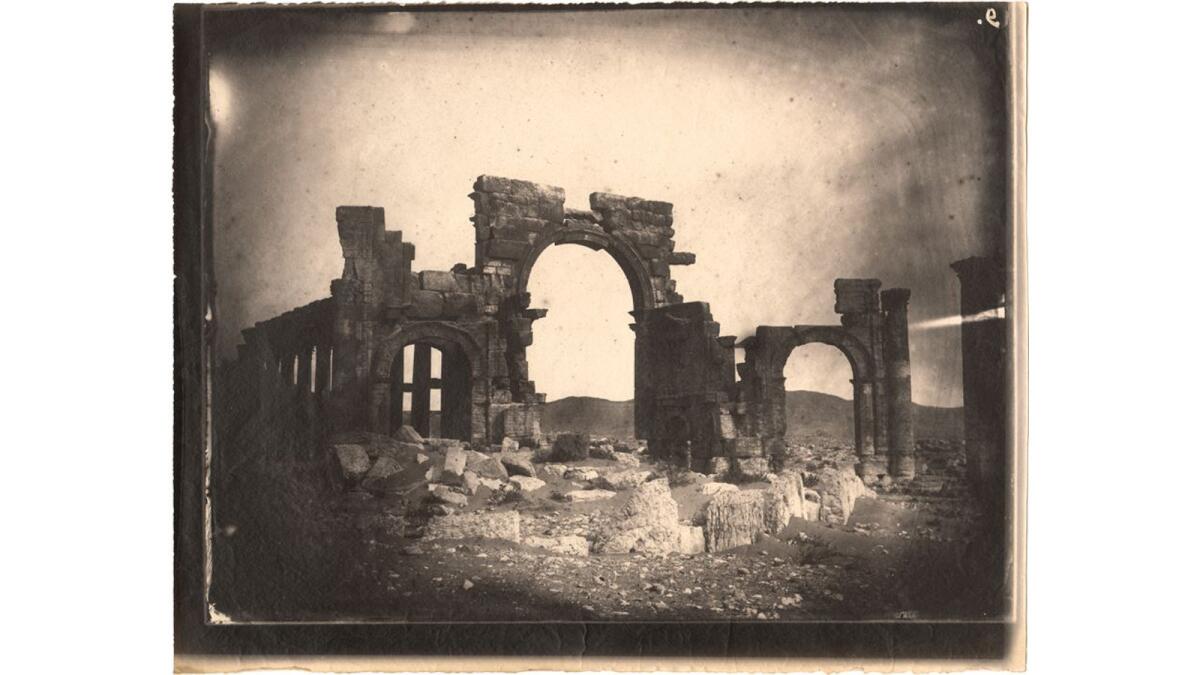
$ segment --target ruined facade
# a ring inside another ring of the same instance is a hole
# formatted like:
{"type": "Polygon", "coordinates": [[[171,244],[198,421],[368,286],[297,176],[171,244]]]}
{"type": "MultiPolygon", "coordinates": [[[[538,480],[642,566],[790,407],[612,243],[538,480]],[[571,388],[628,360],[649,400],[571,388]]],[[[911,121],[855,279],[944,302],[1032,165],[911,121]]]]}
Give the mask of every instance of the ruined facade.
{"type": "Polygon", "coordinates": [[[480,447],[498,444],[505,436],[531,446],[540,440],[540,413],[544,398],[530,378],[525,350],[533,340],[533,323],[547,312],[531,306],[526,286],[539,255],[551,245],[575,244],[606,252],[619,266],[631,287],[634,342],[634,428],[654,456],[671,458],[700,470],[762,473],[785,452],[783,367],[792,348],[811,342],[831,343],[848,357],[854,374],[855,430],[860,475],[869,481],[884,474],[910,478],[914,471],[908,350],[906,289],[879,290],[879,280],[847,279],[835,283],[836,309],[843,319],[840,326],[764,326],[739,344],[734,336],[722,336],[705,302],[685,302],[677,292],[670,268],[695,263],[695,255],[675,250],[672,204],[602,193],[590,194],[590,210],[565,209],[563,189],[484,175],[474,185],[475,264],[459,264],[449,271],[414,271],[415,247],[397,231],[387,231],[381,207],[338,207],[335,219],[345,262],[342,276],[331,283],[331,296],[247,329],[232,373],[241,380],[240,416],[279,416],[281,401],[321,431],[367,430],[390,435],[406,422],[423,434],[462,439],[480,447]],[[431,368],[435,348],[440,355],[440,373],[431,368]],[[736,366],[736,348],[745,348],[745,362],[736,366]],[[434,391],[440,399],[440,412],[430,409],[434,391]],[[405,354],[408,346],[413,362],[406,369],[405,354]]]}

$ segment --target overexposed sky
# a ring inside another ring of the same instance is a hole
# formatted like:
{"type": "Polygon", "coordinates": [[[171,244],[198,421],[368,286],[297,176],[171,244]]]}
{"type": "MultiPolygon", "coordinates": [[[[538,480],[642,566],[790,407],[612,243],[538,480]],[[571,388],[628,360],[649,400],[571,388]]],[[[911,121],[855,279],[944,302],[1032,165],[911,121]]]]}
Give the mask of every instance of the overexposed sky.
{"type": "MultiPolygon", "coordinates": [[[[339,204],[384,206],[388,225],[416,245],[416,269],[443,269],[473,260],[472,202],[467,198],[476,175],[495,174],[562,186],[569,206],[586,208],[588,192],[605,191],[673,202],[677,249],[697,253],[697,264],[672,270],[684,299],[707,301],[724,334],[749,335],[760,324],[834,323],[833,282],[836,277],[879,277],[886,287],[912,287],[911,323],[956,314],[958,297],[951,261],[992,251],[1001,237],[1005,159],[988,27],[948,9],[802,7],[795,9],[656,10],[619,12],[300,14],[224,21],[213,28],[211,89],[216,133],[214,216],[221,350],[228,355],[245,326],[327,295],[342,266],[333,213],[339,204]]],[[[534,304],[551,310],[535,327],[530,376],[551,399],[572,395],[632,397],[632,340],[629,292],[620,271],[606,255],[578,247],[555,247],[544,255],[530,278],[534,304]]],[[[938,406],[962,403],[958,329],[914,330],[911,339],[915,401],[938,406]]],[[[849,396],[849,369],[834,351],[805,347],[788,362],[789,385],[849,396]]]]}

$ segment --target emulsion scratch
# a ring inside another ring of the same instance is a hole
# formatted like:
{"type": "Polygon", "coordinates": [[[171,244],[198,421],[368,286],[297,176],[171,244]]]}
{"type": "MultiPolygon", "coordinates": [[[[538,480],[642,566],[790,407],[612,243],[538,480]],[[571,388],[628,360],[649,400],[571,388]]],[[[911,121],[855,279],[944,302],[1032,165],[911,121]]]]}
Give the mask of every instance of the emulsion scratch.
{"type": "Polygon", "coordinates": [[[965,323],[971,323],[988,320],[1005,318],[1004,307],[997,307],[966,316],[955,315],[918,322],[910,325],[910,330],[926,330],[959,326],[965,323]]]}

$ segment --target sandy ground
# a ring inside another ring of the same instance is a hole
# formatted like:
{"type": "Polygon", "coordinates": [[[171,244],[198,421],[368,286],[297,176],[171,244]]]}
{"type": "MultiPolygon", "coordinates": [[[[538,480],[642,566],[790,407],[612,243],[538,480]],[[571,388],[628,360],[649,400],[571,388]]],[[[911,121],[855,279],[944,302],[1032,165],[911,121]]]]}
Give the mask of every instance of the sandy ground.
{"type": "MultiPolygon", "coordinates": [[[[929,494],[914,488],[882,488],[878,498],[860,498],[847,524],[838,525],[795,519],[777,536],[765,536],[755,544],[717,553],[651,556],[641,554],[566,556],[500,540],[431,541],[419,538],[419,525],[402,532],[372,532],[367,536],[348,527],[335,544],[340,565],[323,579],[324,592],[254,609],[257,618],[396,620],[400,621],[631,620],[695,621],[960,619],[982,617],[986,593],[977,574],[972,532],[975,520],[962,494],[929,494]]],[[[604,518],[628,499],[628,490],[602,502],[564,503],[553,494],[581,486],[540,473],[548,485],[520,499],[502,499],[484,487],[472,498],[469,509],[516,510],[521,514],[521,535],[587,535],[592,520],[604,518]]],[[[706,503],[698,483],[671,489],[685,521],[706,503]]],[[[796,468],[812,467],[814,452],[796,452],[796,468]]],[[[606,467],[608,460],[589,459],[573,465],[606,467]]]]}

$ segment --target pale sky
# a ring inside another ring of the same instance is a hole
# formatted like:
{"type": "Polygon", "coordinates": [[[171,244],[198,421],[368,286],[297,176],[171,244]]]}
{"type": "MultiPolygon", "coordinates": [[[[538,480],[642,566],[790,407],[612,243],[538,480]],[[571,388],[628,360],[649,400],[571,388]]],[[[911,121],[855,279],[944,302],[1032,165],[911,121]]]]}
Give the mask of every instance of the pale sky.
{"type": "MultiPolygon", "coordinates": [[[[951,261],[992,251],[1002,236],[1004,156],[987,27],[953,11],[808,7],[802,9],[608,12],[347,14],[214,22],[211,88],[216,134],[214,221],[221,353],[230,355],[244,327],[325,296],[343,268],[333,212],[338,205],[384,206],[388,227],[416,245],[415,269],[443,269],[473,261],[471,184],[480,173],[519,178],[564,187],[568,206],[586,208],[588,193],[601,190],[674,203],[677,250],[696,252],[696,265],[672,269],[684,299],[707,301],[726,335],[748,336],[759,325],[835,323],[833,282],[836,277],[878,277],[885,287],[911,287],[910,323],[957,314],[958,291],[951,261]]],[[[549,249],[533,270],[530,291],[549,316],[535,323],[530,376],[551,400],[573,394],[628,400],[633,395],[629,289],[615,263],[604,254],[566,245],[549,249]]],[[[942,327],[911,333],[914,400],[933,405],[962,404],[958,328],[942,327]]],[[[787,372],[789,386],[849,396],[849,367],[835,350],[812,345],[794,353],[787,372]]]]}

